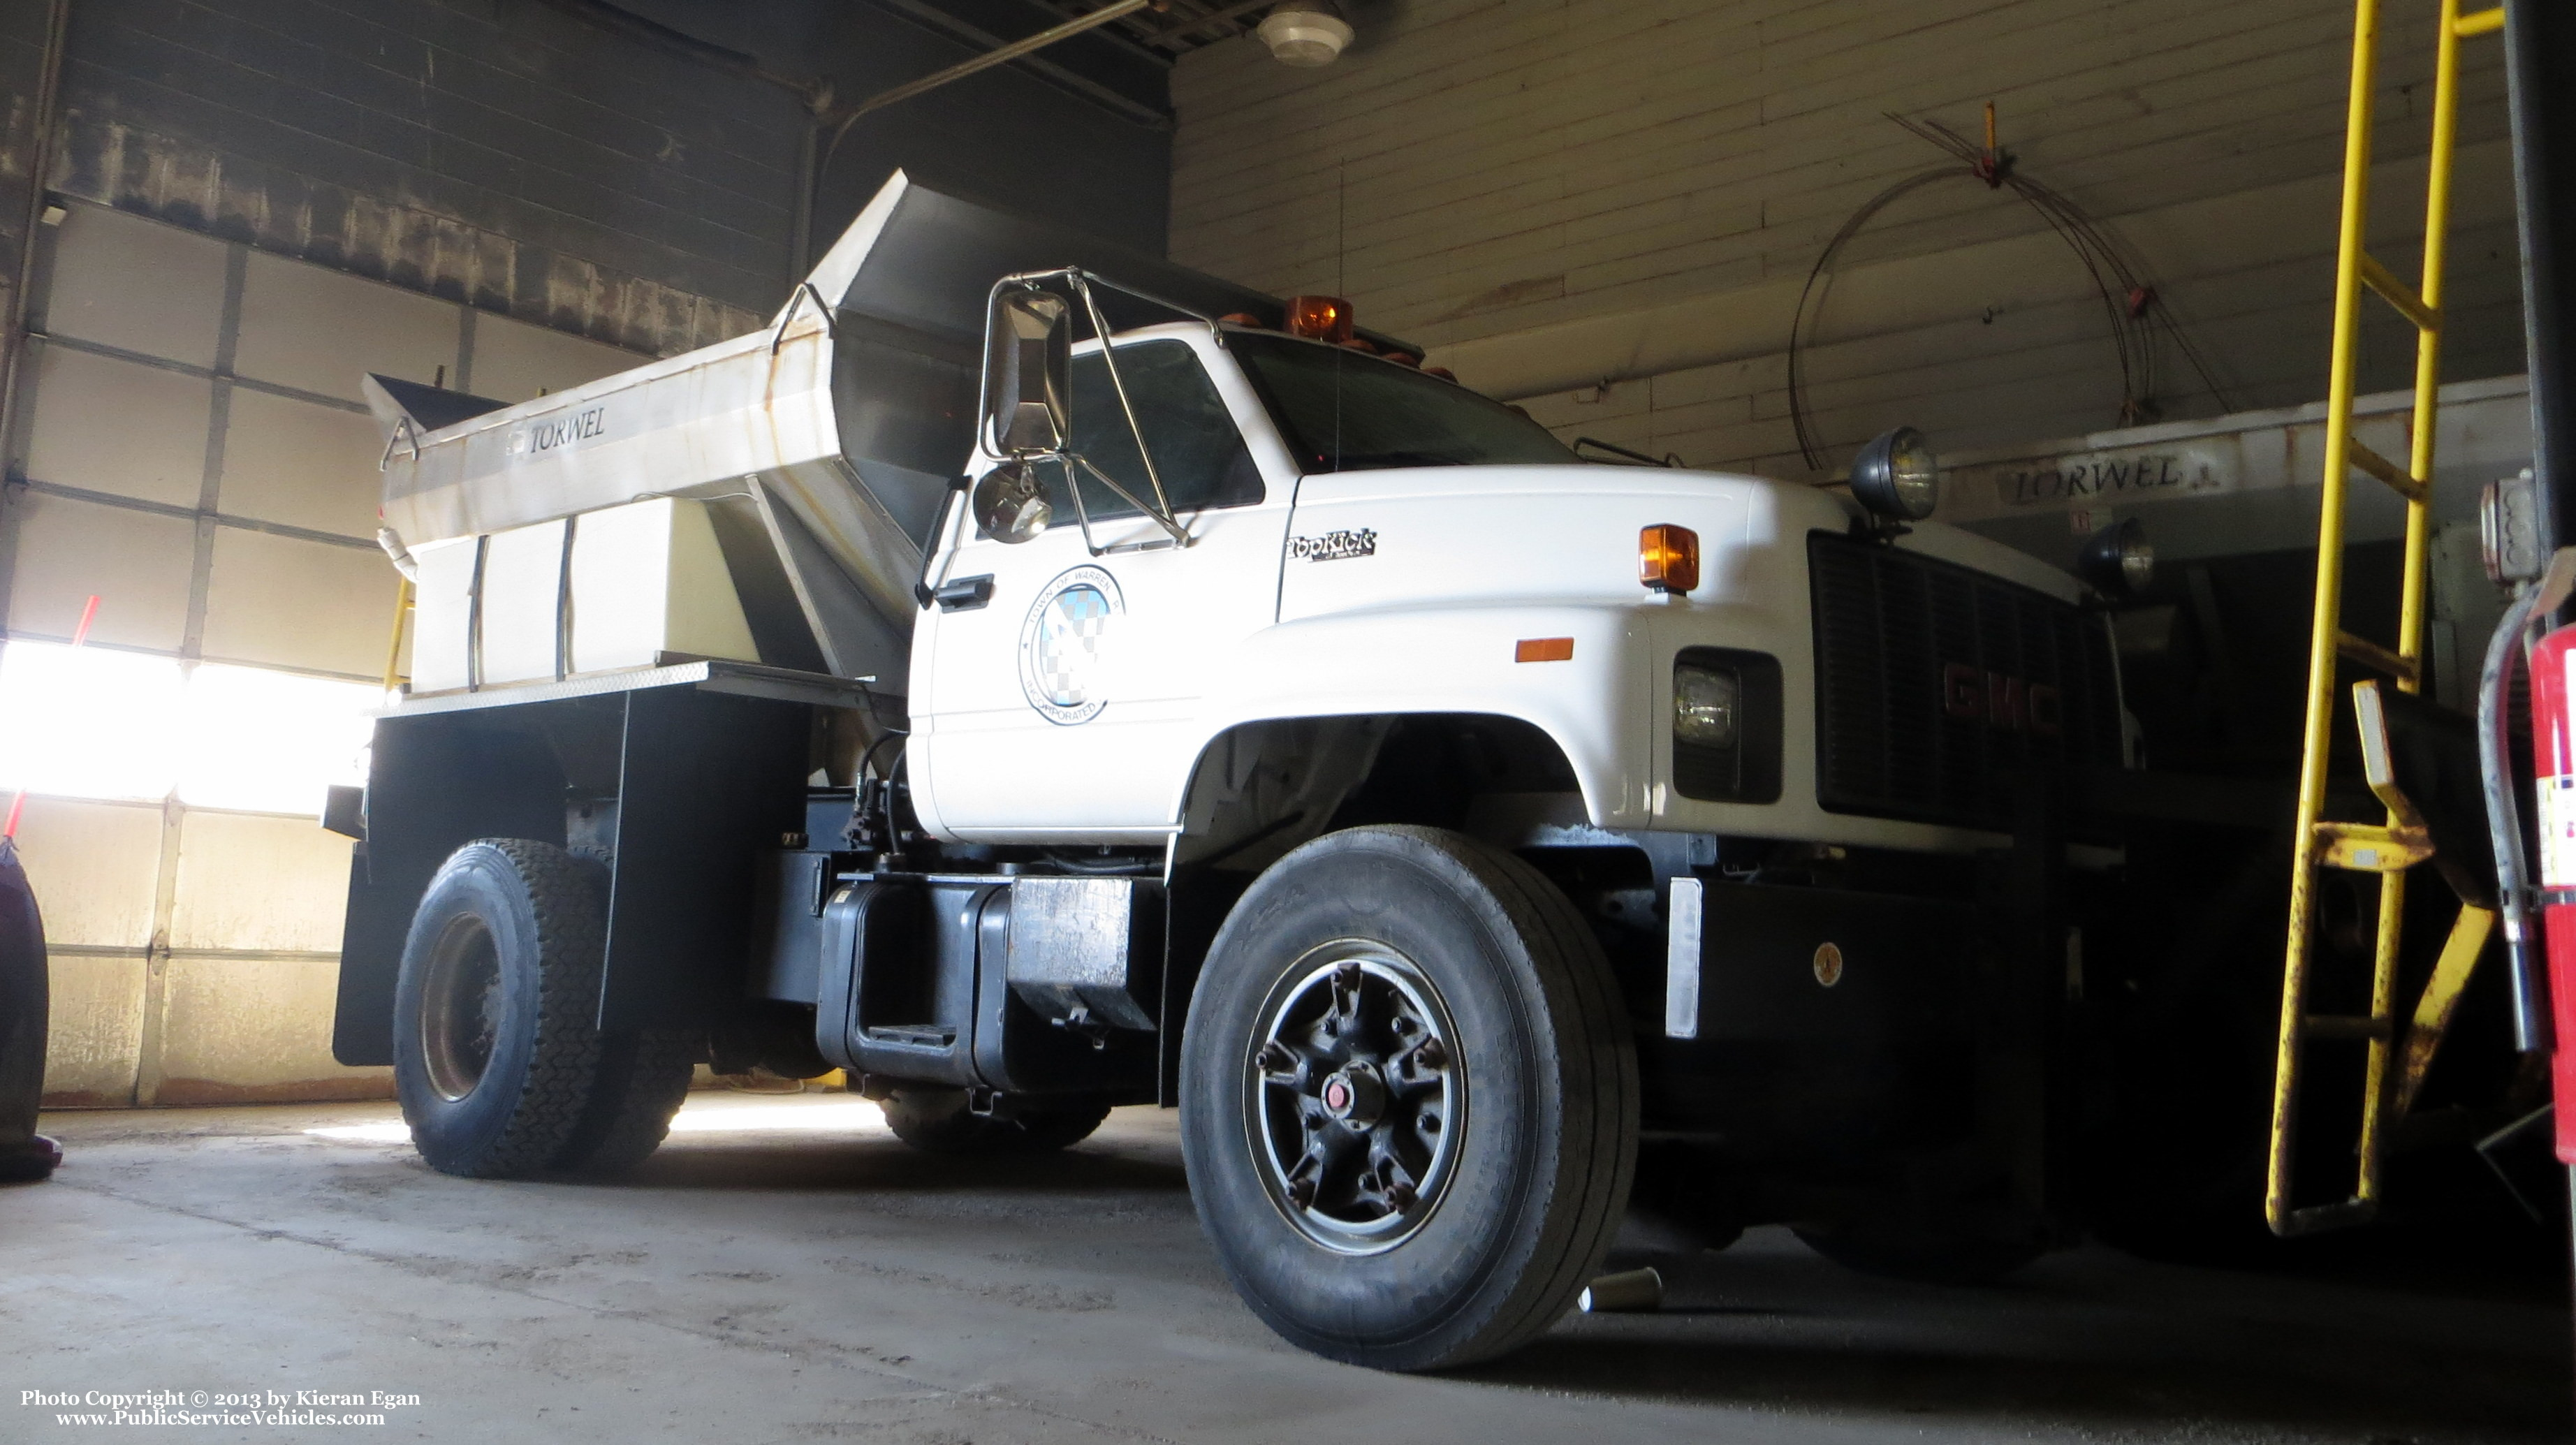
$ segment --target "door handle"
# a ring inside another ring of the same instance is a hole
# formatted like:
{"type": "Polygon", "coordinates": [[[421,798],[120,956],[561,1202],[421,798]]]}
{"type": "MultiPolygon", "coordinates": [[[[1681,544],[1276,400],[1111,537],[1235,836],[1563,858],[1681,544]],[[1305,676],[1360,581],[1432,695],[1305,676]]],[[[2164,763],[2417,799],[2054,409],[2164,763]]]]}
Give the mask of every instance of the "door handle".
{"type": "Polygon", "coordinates": [[[932,590],[932,599],[943,612],[979,609],[988,604],[992,596],[994,577],[988,574],[949,580],[932,590]]]}

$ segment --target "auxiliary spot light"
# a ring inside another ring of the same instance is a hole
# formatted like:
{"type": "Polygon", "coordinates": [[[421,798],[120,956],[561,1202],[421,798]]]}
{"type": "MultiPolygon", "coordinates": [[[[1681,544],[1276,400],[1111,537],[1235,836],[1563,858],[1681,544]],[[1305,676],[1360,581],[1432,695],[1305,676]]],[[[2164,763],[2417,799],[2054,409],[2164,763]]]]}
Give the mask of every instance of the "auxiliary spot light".
{"type": "Polygon", "coordinates": [[[1924,434],[1910,427],[1898,427],[1870,441],[1853,461],[1848,475],[1852,494],[1870,512],[1890,522],[1917,521],[1930,517],[1938,499],[1938,464],[1924,434]]]}
{"type": "Polygon", "coordinates": [[[2105,595],[2114,598],[2129,598],[2143,592],[2153,581],[2155,554],[2141,523],[2135,517],[2122,519],[2096,533],[2081,551],[2077,569],[2083,579],[2105,595]]]}

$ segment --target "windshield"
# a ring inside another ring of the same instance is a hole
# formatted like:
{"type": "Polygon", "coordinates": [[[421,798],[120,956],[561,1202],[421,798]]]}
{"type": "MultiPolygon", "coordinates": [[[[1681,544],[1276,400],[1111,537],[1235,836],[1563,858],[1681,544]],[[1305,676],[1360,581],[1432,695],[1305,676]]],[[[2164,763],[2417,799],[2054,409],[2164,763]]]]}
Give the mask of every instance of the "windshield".
{"type": "Polygon", "coordinates": [[[1419,466],[1568,464],[1582,460],[1540,425],[1512,409],[1452,383],[1344,348],[1276,335],[1231,331],[1225,340],[1254,377],[1302,474],[1419,466]]]}

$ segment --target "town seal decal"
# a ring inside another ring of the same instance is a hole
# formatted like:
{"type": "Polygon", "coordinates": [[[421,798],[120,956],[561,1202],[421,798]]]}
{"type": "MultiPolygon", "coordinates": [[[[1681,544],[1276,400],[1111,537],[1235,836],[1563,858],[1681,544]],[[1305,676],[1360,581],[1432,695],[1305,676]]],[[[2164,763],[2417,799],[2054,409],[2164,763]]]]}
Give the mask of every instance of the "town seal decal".
{"type": "Polygon", "coordinates": [[[1021,630],[1017,660],[1024,694],[1032,707],[1049,721],[1062,725],[1077,725],[1095,718],[1106,704],[1102,691],[1106,656],[1116,619],[1124,614],[1123,599],[1114,578],[1102,568],[1087,565],[1067,570],[1046,585],[1030,608],[1021,630]]]}

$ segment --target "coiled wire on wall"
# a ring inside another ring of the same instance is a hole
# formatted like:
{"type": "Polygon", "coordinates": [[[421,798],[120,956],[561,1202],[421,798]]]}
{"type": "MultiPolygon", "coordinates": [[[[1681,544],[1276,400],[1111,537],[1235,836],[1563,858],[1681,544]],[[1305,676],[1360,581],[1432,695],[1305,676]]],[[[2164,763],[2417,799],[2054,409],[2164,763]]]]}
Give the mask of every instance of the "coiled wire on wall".
{"type": "Polygon", "coordinates": [[[1803,354],[1814,319],[1820,315],[1835,261],[1844,247],[1881,211],[1900,198],[1935,182],[1965,177],[1997,190],[2008,189],[2038,212],[2084,265],[2105,310],[2122,383],[2117,426],[2137,425],[2156,419],[2155,376],[2159,333],[2173,345],[2225,411],[2237,407],[2199,349],[2117,243],[2070,197],[2018,171],[2009,154],[1992,144],[1993,112],[1988,106],[1989,143],[1983,148],[1937,123],[1888,114],[1888,119],[1955,157],[1961,164],[1939,166],[1905,177],[1868,199],[1833,235],[1809,271],[1794,316],[1787,358],[1787,407],[1803,461],[1811,470],[1826,470],[1825,445],[1807,408],[1803,354]]]}

